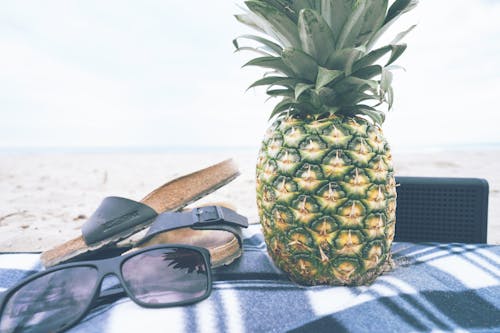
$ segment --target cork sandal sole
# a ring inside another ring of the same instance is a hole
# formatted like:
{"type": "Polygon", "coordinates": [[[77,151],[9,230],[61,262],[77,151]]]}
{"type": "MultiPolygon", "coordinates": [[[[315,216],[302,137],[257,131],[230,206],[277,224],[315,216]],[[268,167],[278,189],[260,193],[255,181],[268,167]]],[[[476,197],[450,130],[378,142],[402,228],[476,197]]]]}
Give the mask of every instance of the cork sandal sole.
{"type": "Polygon", "coordinates": [[[167,232],[164,234],[156,236],[151,240],[138,247],[132,249],[129,252],[148,246],[173,243],[174,244],[186,244],[205,248],[209,250],[211,257],[211,267],[217,267],[230,264],[242,255],[242,249],[236,237],[229,232],[216,230],[194,230],[187,228],[167,232]]]}

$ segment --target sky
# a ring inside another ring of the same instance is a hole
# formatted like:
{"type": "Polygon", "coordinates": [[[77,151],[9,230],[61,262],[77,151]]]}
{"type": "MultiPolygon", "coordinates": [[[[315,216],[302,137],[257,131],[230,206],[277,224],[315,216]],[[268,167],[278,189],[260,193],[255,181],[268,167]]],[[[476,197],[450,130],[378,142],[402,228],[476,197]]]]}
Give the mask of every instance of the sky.
{"type": "MultiPolygon", "coordinates": [[[[252,54],[234,53],[232,41],[237,36],[254,32],[236,21],[232,15],[242,12],[236,5],[242,1],[43,1],[25,1],[5,0],[0,3],[0,147],[258,147],[268,125],[268,118],[276,100],[266,101],[264,89],[245,90],[250,84],[261,77],[262,71],[241,67],[252,54]]],[[[387,32],[389,39],[412,24],[418,25],[405,39],[408,49],[397,63],[406,69],[394,73],[395,104],[383,127],[387,138],[393,147],[444,146],[452,144],[500,143],[500,108],[497,102],[500,89],[500,0],[421,0],[419,6],[387,32]]]]}

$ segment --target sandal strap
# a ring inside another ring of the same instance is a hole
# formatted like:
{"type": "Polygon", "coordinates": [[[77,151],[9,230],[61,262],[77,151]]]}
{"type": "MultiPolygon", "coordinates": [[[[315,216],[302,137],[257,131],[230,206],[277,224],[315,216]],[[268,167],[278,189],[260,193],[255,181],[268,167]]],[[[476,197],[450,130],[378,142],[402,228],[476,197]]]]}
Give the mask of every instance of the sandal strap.
{"type": "Polygon", "coordinates": [[[105,197],[100,205],[92,215],[83,225],[81,229],[83,238],[87,245],[94,244],[113,236],[141,226],[148,224],[159,215],[150,207],[142,203],[132,200],[120,197],[105,197]]]}
{"type": "Polygon", "coordinates": [[[198,230],[221,230],[230,232],[234,234],[242,247],[242,235],[241,228],[248,228],[248,219],[245,217],[228,208],[220,206],[206,206],[195,208],[191,211],[183,212],[168,212],[160,214],[152,224],[146,234],[136,245],[140,245],[148,241],[158,234],[177,229],[189,227],[198,230]]]}

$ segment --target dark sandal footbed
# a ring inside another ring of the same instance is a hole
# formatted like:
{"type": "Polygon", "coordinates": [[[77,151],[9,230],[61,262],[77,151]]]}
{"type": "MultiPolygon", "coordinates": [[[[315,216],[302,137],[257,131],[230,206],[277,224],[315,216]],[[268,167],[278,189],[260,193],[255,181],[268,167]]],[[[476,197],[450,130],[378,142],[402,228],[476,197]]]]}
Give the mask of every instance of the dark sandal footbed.
{"type": "MultiPolygon", "coordinates": [[[[92,252],[98,251],[127,238],[150,225],[160,213],[177,210],[216,190],[231,181],[239,175],[238,168],[232,160],[227,160],[222,162],[181,177],[175,179],[154,190],[139,202],[128,199],[113,197],[105,198],[96,211],[82,228],[82,235],[42,253],[41,260],[46,268],[92,252]]],[[[182,242],[182,238],[177,242],[182,242]]]]}

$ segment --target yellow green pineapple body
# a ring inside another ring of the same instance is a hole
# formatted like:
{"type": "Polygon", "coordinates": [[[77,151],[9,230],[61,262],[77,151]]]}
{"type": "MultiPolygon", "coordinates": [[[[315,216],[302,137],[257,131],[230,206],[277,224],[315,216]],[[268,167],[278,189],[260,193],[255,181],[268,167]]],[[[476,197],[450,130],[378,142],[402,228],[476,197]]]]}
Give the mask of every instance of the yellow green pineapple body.
{"type": "Polygon", "coordinates": [[[379,127],[361,118],[332,116],[318,121],[303,121],[289,117],[274,122],[268,131],[260,151],[257,166],[257,201],[260,218],[269,252],[277,266],[288,273],[294,281],[304,284],[367,284],[386,269],[390,260],[390,249],[394,233],[396,192],[390,151],[379,127]]]}
{"type": "Polygon", "coordinates": [[[392,77],[392,64],[407,48],[399,42],[413,27],[397,35],[390,44],[375,48],[376,41],[399,16],[416,6],[415,0],[394,0],[390,7],[387,0],[246,0],[246,13],[235,17],[241,22],[259,31],[261,35],[245,35],[235,39],[234,44],[238,50],[253,50],[262,56],[249,61],[245,66],[258,66],[271,70],[249,87],[268,86],[267,95],[281,99],[272,110],[271,117],[275,119],[267,132],[261,147],[257,164],[257,205],[268,251],[275,263],[295,281],[302,284],[358,285],[370,283],[391,265],[391,248],[395,227],[396,191],[390,149],[380,127],[386,116],[379,106],[386,104],[390,110],[393,102],[392,77]],[[240,47],[239,39],[256,43],[257,47],[240,47]]]}

